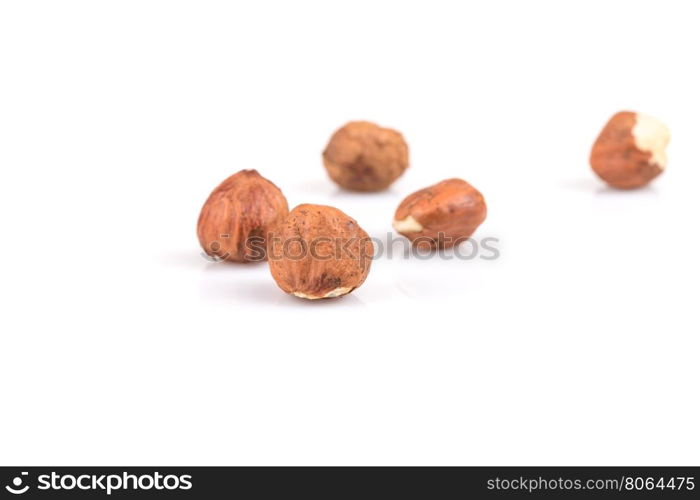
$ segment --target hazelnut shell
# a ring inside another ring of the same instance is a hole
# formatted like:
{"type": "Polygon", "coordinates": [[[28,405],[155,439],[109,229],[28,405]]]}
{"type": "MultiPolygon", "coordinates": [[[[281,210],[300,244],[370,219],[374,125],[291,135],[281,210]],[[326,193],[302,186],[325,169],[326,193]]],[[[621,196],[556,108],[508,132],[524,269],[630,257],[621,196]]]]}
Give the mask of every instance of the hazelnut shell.
{"type": "Polygon", "coordinates": [[[610,186],[621,189],[630,189],[642,187],[662,173],[667,163],[665,150],[670,138],[669,132],[665,125],[650,116],[627,111],[623,111],[616,114],[609,120],[599,135],[592,148],[590,156],[590,164],[594,172],[610,186]]]}
{"type": "Polygon", "coordinates": [[[269,232],[288,215],[288,205],[286,199],[278,187],[263,177],[255,170],[242,170],[223,181],[210,195],[202,207],[197,225],[197,234],[201,245],[205,252],[212,257],[235,262],[261,261],[266,259],[266,238],[269,232]]]}
{"type": "Polygon", "coordinates": [[[268,245],[269,264],[271,273],[278,286],[285,292],[306,299],[334,298],[349,293],[364,282],[369,272],[374,248],[371,239],[355,220],[336,208],[322,205],[302,204],[293,209],[283,223],[278,226],[271,236],[268,245]]]}
{"type": "Polygon", "coordinates": [[[396,210],[393,226],[395,230],[417,244],[433,247],[450,247],[470,237],[479,225],[486,219],[487,209],[483,195],[463,179],[451,178],[415,192],[404,199],[396,210]]]}
{"type": "Polygon", "coordinates": [[[364,121],[356,121],[348,123],[334,133],[323,153],[323,161],[330,178],[343,188],[358,191],[379,191],[385,189],[401,176],[408,166],[408,147],[401,133],[391,129],[381,127],[373,123],[364,121]]]}

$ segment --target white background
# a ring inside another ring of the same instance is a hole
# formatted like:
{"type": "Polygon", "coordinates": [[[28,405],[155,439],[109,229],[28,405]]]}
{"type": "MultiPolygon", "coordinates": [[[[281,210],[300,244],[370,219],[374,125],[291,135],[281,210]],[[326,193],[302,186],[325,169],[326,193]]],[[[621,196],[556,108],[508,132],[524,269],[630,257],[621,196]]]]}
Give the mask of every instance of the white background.
{"type": "Polygon", "coordinates": [[[699,284],[700,89],[698,11],[695,2],[354,2],[59,2],[7,1],[0,5],[0,208],[2,213],[0,347],[0,463],[5,464],[599,464],[699,464],[699,284]],[[282,294],[265,265],[211,264],[201,257],[194,229],[202,202],[222,179],[243,168],[255,168],[282,188],[292,206],[305,202],[331,204],[353,216],[373,236],[385,238],[396,206],[408,193],[448,177],[462,177],[484,192],[490,214],[475,236],[499,238],[500,260],[377,259],[365,284],[346,298],[311,304],[282,294]],[[647,189],[615,193],[595,178],[587,163],[591,144],[611,113],[625,109],[645,112],[663,120],[672,131],[668,170],[647,189]],[[340,191],[326,176],[319,156],[332,132],[350,119],[367,119],[403,131],[411,150],[411,167],[385,194],[353,194],[340,191]]]}

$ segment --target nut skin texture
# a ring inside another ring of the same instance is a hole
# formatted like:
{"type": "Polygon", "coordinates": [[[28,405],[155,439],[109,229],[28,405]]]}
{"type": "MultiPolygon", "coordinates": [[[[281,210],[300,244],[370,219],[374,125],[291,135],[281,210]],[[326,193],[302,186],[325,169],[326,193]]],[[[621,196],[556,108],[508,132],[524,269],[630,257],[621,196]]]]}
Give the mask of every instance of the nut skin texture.
{"type": "Polygon", "coordinates": [[[322,155],[325,168],[332,180],[345,189],[365,192],[380,191],[389,187],[408,168],[408,147],[401,133],[388,128],[383,128],[373,123],[364,121],[357,121],[348,123],[334,133],[322,155]]]}
{"type": "Polygon", "coordinates": [[[278,226],[268,242],[268,250],[270,271],[277,284],[284,292],[306,299],[332,298],[347,294],[362,284],[366,279],[369,272],[374,249],[371,239],[355,220],[336,208],[322,205],[302,204],[293,209],[283,223],[278,226]]]}
{"type": "Polygon", "coordinates": [[[408,238],[418,247],[445,248],[453,246],[469,238],[485,219],[487,214],[487,208],[483,195],[463,179],[451,178],[415,192],[404,199],[397,209],[394,218],[394,227],[399,233],[408,238]]]}
{"type": "Polygon", "coordinates": [[[635,189],[646,185],[660,174],[665,169],[665,155],[663,151],[668,141],[668,131],[665,126],[651,117],[628,111],[615,113],[606,124],[593,145],[590,156],[590,164],[593,170],[601,179],[614,188],[623,189],[635,189]],[[659,160],[652,151],[639,144],[645,138],[635,137],[637,123],[644,119],[652,122],[654,129],[649,132],[658,136],[652,139],[659,147],[663,159],[659,160]]]}
{"type": "Polygon", "coordinates": [[[278,187],[263,177],[255,170],[242,170],[223,181],[210,195],[202,207],[197,226],[197,233],[200,244],[206,253],[213,257],[234,262],[244,262],[261,261],[266,259],[267,236],[275,226],[282,222],[289,212],[287,201],[278,187]]]}

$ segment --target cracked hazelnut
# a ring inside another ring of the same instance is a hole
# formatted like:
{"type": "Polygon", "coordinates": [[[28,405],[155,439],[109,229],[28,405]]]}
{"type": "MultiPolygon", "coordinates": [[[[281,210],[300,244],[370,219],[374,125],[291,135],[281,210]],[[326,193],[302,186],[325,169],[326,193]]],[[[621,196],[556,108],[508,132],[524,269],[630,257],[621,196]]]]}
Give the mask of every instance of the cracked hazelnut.
{"type": "Polygon", "coordinates": [[[270,271],[278,286],[285,292],[304,299],[335,298],[349,293],[362,284],[368,275],[374,249],[372,242],[367,234],[356,221],[334,207],[320,205],[302,204],[293,209],[285,220],[273,231],[268,242],[268,251],[270,271]]]}
{"type": "Polygon", "coordinates": [[[242,170],[223,181],[210,195],[202,207],[197,226],[197,233],[201,246],[207,254],[218,259],[239,262],[260,261],[266,259],[266,238],[269,232],[287,216],[289,210],[286,199],[278,187],[263,177],[255,170],[242,170]]]}
{"type": "Polygon", "coordinates": [[[466,240],[486,218],[487,210],[484,198],[480,192],[464,180],[452,178],[415,192],[404,199],[396,210],[393,225],[395,230],[419,246],[446,248],[466,240]]]}
{"type": "Polygon", "coordinates": [[[332,180],[346,189],[358,191],[377,191],[385,189],[403,174],[408,165],[408,148],[403,136],[398,132],[363,120],[348,123],[334,133],[323,153],[323,162],[332,180]]]}
{"type": "Polygon", "coordinates": [[[610,119],[603,129],[592,147],[590,158],[591,167],[597,175],[612,187],[623,189],[630,189],[645,186],[665,169],[667,162],[665,150],[670,138],[669,130],[665,125],[656,119],[647,115],[631,112],[619,112],[610,119]]]}

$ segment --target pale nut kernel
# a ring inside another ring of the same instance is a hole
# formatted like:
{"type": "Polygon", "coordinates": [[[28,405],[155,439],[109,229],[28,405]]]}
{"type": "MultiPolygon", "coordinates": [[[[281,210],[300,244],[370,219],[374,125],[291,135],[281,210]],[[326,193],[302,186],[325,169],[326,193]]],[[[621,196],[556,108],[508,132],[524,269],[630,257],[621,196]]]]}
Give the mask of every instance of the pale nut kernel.
{"type": "Polygon", "coordinates": [[[278,187],[263,177],[255,170],[242,170],[223,181],[210,195],[202,207],[197,226],[197,233],[200,244],[206,253],[214,258],[236,262],[262,261],[266,259],[267,235],[277,225],[282,222],[289,212],[287,201],[278,187]]]}
{"type": "Polygon", "coordinates": [[[331,179],[343,188],[358,191],[379,191],[385,189],[401,176],[408,166],[408,147],[401,133],[391,129],[381,127],[373,123],[364,121],[356,121],[348,123],[333,134],[323,153],[324,165],[331,179]]]}
{"type": "Polygon", "coordinates": [[[285,220],[273,231],[268,242],[268,260],[271,273],[278,286],[286,293],[302,298],[310,300],[340,297],[351,292],[364,282],[369,272],[374,249],[371,239],[355,220],[336,208],[322,205],[302,204],[293,209],[285,220]]]}
{"type": "Polygon", "coordinates": [[[446,248],[466,240],[486,218],[487,210],[484,198],[480,192],[464,180],[452,178],[415,192],[404,199],[396,210],[393,223],[394,229],[417,245],[433,248],[446,248]]]}
{"type": "Polygon", "coordinates": [[[666,148],[670,139],[670,133],[667,127],[655,118],[639,113],[625,111],[615,114],[606,124],[593,145],[590,157],[590,164],[594,172],[610,186],[621,189],[639,188],[647,184],[661,173],[667,166],[666,148]]]}

